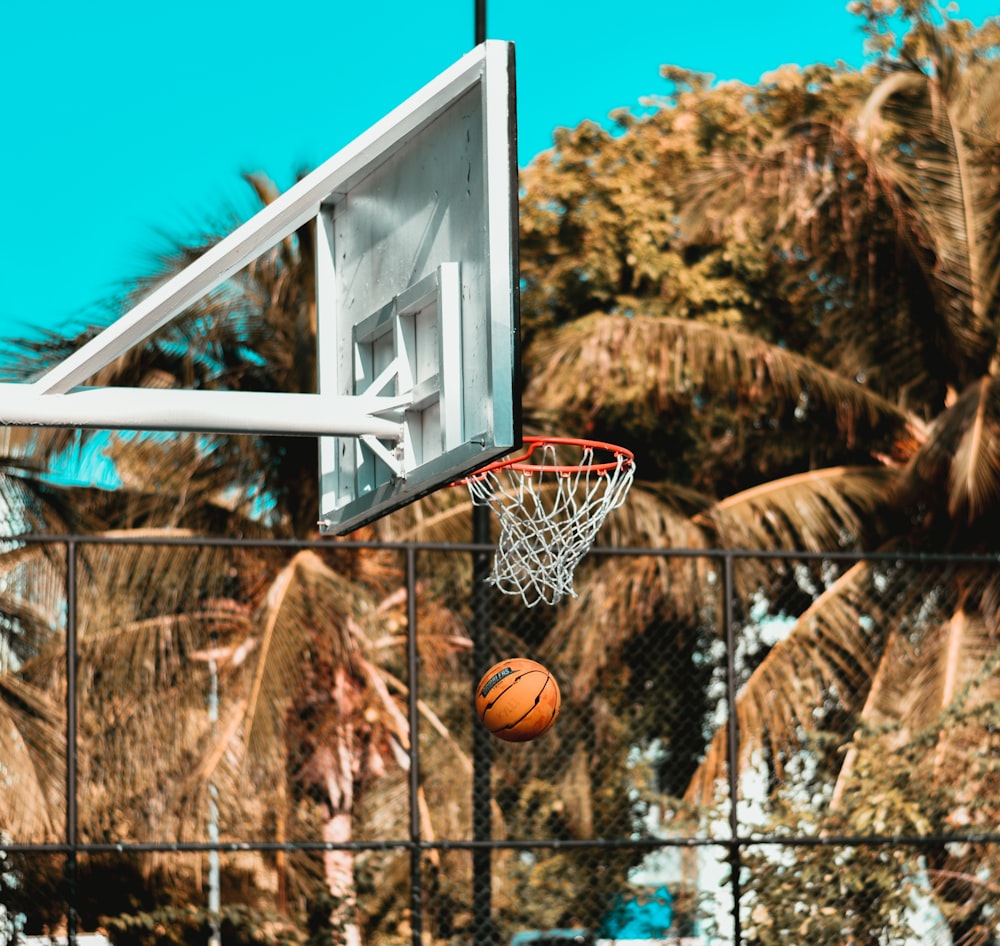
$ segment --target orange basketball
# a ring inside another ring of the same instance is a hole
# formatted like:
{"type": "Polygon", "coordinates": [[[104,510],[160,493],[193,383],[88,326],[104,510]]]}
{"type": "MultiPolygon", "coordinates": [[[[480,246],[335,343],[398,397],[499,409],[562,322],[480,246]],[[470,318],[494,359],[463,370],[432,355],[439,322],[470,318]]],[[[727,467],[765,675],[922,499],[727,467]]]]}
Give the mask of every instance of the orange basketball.
{"type": "Polygon", "coordinates": [[[481,721],[492,734],[505,741],[516,742],[531,741],[546,732],[557,719],[561,703],[560,690],[555,679],[543,665],[527,658],[510,658],[493,665],[481,678],[475,692],[476,711],[481,721]]]}

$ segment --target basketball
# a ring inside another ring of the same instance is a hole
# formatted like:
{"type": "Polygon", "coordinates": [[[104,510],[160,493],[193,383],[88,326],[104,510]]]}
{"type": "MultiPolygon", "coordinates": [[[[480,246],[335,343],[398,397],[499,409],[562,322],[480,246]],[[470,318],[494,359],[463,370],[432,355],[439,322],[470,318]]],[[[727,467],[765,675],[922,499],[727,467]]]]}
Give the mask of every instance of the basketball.
{"type": "Polygon", "coordinates": [[[539,737],[551,727],[558,715],[562,698],[557,682],[550,672],[541,664],[527,658],[510,658],[493,665],[481,678],[475,692],[476,713],[483,724],[494,736],[509,742],[526,742],[539,737]]]}

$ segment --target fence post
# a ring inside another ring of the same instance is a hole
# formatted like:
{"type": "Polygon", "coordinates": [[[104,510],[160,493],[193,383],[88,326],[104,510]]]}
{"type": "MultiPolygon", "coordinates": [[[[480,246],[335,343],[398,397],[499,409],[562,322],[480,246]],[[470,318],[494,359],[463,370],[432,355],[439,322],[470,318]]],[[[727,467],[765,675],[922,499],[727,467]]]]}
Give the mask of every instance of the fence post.
{"type": "Polygon", "coordinates": [[[728,752],[727,756],[728,790],[730,799],[729,822],[730,833],[728,857],[731,876],[733,931],[733,946],[740,946],[742,940],[740,914],[741,898],[741,847],[739,839],[739,821],[738,810],[739,788],[738,765],[739,733],[736,706],[738,688],[735,663],[736,637],[734,622],[734,592],[733,555],[726,553],[723,560],[723,627],[726,646],[727,732],[728,752]]]}
{"type": "Polygon", "coordinates": [[[407,616],[408,700],[409,739],[410,743],[409,799],[410,811],[410,871],[411,875],[410,902],[411,943],[415,946],[420,946],[423,940],[423,896],[419,798],[420,774],[419,763],[418,690],[419,657],[417,645],[417,607],[416,552],[412,545],[406,549],[407,616]]]}
{"type": "Polygon", "coordinates": [[[77,662],[76,543],[71,539],[66,542],[66,758],[65,786],[66,796],[66,813],[65,836],[68,849],[65,867],[65,875],[67,890],[67,946],[76,946],[78,918],[77,911],[77,846],[78,840],[77,801],[77,662]]]}
{"type": "MultiPolygon", "coordinates": [[[[472,923],[475,942],[484,946],[494,943],[497,938],[492,918],[491,888],[492,884],[492,850],[486,842],[491,841],[492,799],[491,773],[493,758],[492,737],[476,719],[473,725],[473,761],[472,818],[474,846],[472,853],[473,880],[472,901],[472,923]]],[[[471,597],[473,658],[474,682],[489,668],[492,658],[493,589],[487,580],[490,569],[490,555],[488,550],[478,549],[473,552],[473,567],[471,597]]],[[[490,520],[488,506],[473,506],[473,542],[478,546],[487,545],[490,539],[490,520]]],[[[474,701],[470,699],[470,708],[474,713],[474,701]]]]}

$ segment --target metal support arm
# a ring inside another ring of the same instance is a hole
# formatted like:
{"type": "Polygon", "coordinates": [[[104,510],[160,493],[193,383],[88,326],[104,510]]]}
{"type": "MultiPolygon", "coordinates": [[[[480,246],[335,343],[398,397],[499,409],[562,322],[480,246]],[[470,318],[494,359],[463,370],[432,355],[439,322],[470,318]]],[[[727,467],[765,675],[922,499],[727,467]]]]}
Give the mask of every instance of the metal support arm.
{"type": "Polygon", "coordinates": [[[33,384],[0,383],[0,425],[171,431],[194,431],[206,433],[359,437],[365,435],[396,442],[403,438],[402,413],[410,404],[410,396],[331,396],[318,394],[105,387],[76,387],[65,393],[45,393],[33,384]]]}

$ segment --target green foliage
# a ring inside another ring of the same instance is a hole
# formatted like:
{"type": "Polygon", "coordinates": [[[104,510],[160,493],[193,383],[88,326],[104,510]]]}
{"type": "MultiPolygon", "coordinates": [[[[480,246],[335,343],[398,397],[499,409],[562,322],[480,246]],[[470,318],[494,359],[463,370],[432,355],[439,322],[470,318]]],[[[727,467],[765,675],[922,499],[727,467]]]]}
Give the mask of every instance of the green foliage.
{"type": "Polygon", "coordinates": [[[18,866],[7,852],[0,848],[0,943],[16,942],[19,935],[23,929],[25,917],[10,902],[9,893],[17,889],[22,883],[22,878],[18,866]]]}
{"type": "Polygon", "coordinates": [[[758,829],[777,841],[750,847],[743,859],[747,881],[749,920],[745,929],[746,942],[768,946],[795,941],[817,944],[904,942],[912,933],[909,912],[928,888],[921,867],[921,849],[873,839],[893,834],[908,835],[912,829],[905,816],[925,786],[918,779],[906,780],[907,767],[893,757],[877,776],[878,797],[865,796],[866,784],[851,794],[845,806],[816,820],[816,794],[822,797],[827,779],[797,779],[786,788],[778,786],[766,820],[758,829]],[[781,837],[804,837],[827,840],[815,845],[782,845],[781,837]],[[840,838],[873,836],[872,843],[845,844],[840,838]],[[869,821],[875,811],[882,812],[877,826],[869,821]]]}
{"type": "Polygon", "coordinates": [[[769,840],[749,847],[744,857],[748,905],[747,942],[767,946],[794,940],[818,944],[903,942],[918,932],[916,924],[921,907],[933,903],[959,940],[963,932],[970,934],[969,942],[989,942],[996,888],[991,880],[998,862],[991,845],[964,839],[996,824],[996,801],[990,789],[1000,771],[993,753],[976,753],[954,771],[940,767],[943,732],[968,727],[980,732],[997,724],[996,704],[962,710],[959,705],[940,715],[938,721],[908,738],[895,727],[859,732],[848,749],[854,764],[840,769],[838,793],[830,799],[830,772],[814,762],[829,757],[822,733],[808,741],[792,779],[775,787],[766,817],[755,828],[769,840]],[[782,838],[815,838],[816,844],[782,844],[782,838]]]}
{"type": "Polygon", "coordinates": [[[340,898],[335,897],[326,890],[318,889],[310,901],[307,912],[306,925],[308,933],[307,946],[343,946],[345,941],[343,928],[332,919],[343,915],[343,905],[340,898]]]}
{"type": "Polygon", "coordinates": [[[749,923],[744,930],[746,943],[774,946],[794,941],[826,946],[843,943],[872,944],[906,941],[914,932],[906,920],[906,912],[922,888],[917,860],[895,846],[881,848],[863,845],[840,848],[829,845],[795,847],[784,851],[749,855],[744,862],[753,881],[749,923]]]}
{"type": "MultiPolygon", "coordinates": [[[[810,431],[839,425],[838,406],[805,382],[797,399],[750,378],[708,379],[695,365],[686,371],[682,336],[660,365],[655,359],[661,352],[623,346],[608,350],[607,365],[552,370],[552,349],[571,350],[578,342],[570,323],[596,316],[682,319],[737,331],[858,375],[858,344],[881,349],[863,360],[869,383],[883,384],[874,372],[886,346],[898,342],[898,326],[880,333],[880,319],[859,333],[857,291],[840,270],[861,271],[856,261],[869,250],[841,227],[794,226],[796,209],[782,206],[779,195],[791,187],[797,171],[776,169],[780,148],[801,147],[801,160],[823,160],[816,151],[817,129],[829,128],[872,87],[872,80],[828,68],[782,69],[753,88],[732,83],[714,87],[673,71],[674,93],[657,112],[628,122],[626,132],[615,137],[589,124],[561,134],[552,153],[540,155],[522,175],[521,259],[528,384],[526,407],[529,418],[543,429],[559,426],[639,446],[642,476],[687,485],[719,497],[800,469],[868,461],[870,451],[892,452],[892,430],[854,421],[848,438],[813,438],[810,431]],[[614,366],[640,366],[645,358],[669,396],[651,397],[647,378],[629,379],[614,366]],[[571,372],[599,372],[584,397],[571,372]],[[530,382],[540,372],[537,394],[530,382]]],[[[896,238],[887,221],[865,235],[883,240],[886,261],[896,238]]]]}

